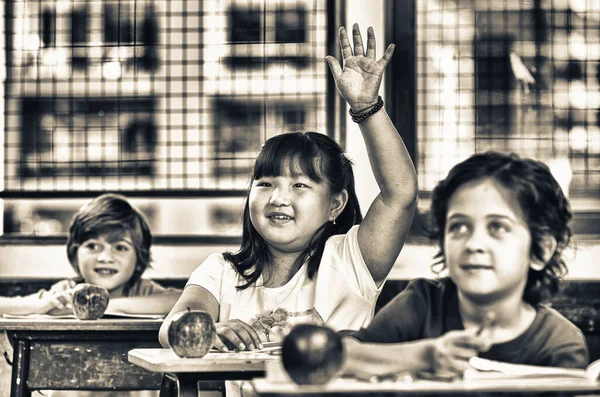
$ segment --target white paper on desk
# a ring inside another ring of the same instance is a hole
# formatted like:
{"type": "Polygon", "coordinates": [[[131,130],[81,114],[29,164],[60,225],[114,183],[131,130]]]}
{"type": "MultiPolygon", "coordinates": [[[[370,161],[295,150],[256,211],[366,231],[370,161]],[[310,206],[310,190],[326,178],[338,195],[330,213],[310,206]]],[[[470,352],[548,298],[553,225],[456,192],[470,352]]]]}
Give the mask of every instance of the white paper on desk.
{"type": "Polygon", "coordinates": [[[474,356],[468,362],[474,369],[465,371],[464,376],[464,380],[493,379],[530,378],[539,378],[543,377],[558,378],[567,378],[588,379],[593,380],[587,370],[580,369],[538,366],[506,363],[482,358],[474,356]]]}
{"type": "Polygon", "coordinates": [[[2,316],[3,318],[14,319],[50,319],[48,320],[57,319],[76,319],[76,316],[73,314],[56,315],[42,314],[17,315],[7,314],[3,314],[2,316]]]}
{"type": "Polygon", "coordinates": [[[103,318],[117,318],[115,317],[121,318],[125,318],[146,319],[164,319],[165,317],[164,315],[156,314],[136,314],[126,313],[115,311],[106,311],[102,317],[103,318]]]}
{"type": "MultiPolygon", "coordinates": [[[[246,350],[237,352],[238,353],[260,353],[271,354],[276,355],[281,353],[282,341],[276,342],[263,342],[263,348],[255,350],[247,351],[246,350]]],[[[227,352],[223,352],[214,348],[209,351],[212,353],[231,353],[231,351],[227,352]]]]}

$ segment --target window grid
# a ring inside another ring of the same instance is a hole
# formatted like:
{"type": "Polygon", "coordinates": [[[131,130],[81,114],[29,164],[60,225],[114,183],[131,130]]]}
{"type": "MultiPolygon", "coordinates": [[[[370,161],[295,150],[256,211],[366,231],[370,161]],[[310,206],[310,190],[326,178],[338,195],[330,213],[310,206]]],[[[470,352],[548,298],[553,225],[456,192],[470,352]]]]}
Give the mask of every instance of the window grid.
{"type": "Polygon", "coordinates": [[[548,164],[562,187],[574,198],[597,200],[600,192],[600,35],[600,11],[597,1],[570,2],[558,0],[545,0],[533,2],[485,0],[479,1],[456,0],[450,1],[418,0],[416,24],[417,40],[417,140],[419,185],[424,192],[431,191],[437,181],[444,177],[453,165],[474,153],[489,150],[512,152],[542,160],[548,164]]]}
{"type": "Polygon", "coordinates": [[[327,72],[324,58],[327,52],[328,25],[329,2],[325,0],[279,0],[275,1],[225,0],[108,0],[91,2],[79,0],[10,0],[7,15],[7,78],[5,102],[4,196],[12,196],[62,192],[69,194],[92,191],[113,190],[154,194],[176,191],[212,191],[217,197],[219,191],[244,190],[247,186],[249,169],[261,145],[268,137],[291,130],[328,131],[326,102],[327,72]],[[259,26],[236,23],[234,36],[230,23],[232,16],[244,17],[258,13],[259,26]],[[242,111],[248,103],[256,110],[252,117],[242,111]],[[259,29],[260,35],[252,35],[253,29],[259,29]],[[239,40],[248,35],[252,40],[239,40]]]}

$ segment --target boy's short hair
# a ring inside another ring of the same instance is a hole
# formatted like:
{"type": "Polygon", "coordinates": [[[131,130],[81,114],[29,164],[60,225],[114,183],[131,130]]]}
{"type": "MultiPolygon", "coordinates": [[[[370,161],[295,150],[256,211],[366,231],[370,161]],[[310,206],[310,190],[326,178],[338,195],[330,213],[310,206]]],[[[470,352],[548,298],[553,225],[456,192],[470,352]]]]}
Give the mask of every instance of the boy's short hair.
{"type": "Polygon", "coordinates": [[[521,158],[517,155],[490,151],[483,153],[475,154],[452,168],[445,179],[441,180],[433,190],[430,213],[431,221],[427,228],[428,236],[439,244],[439,250],[436,256],[438,260],[434,265],[434,272],[439,273],[445,268],[444,235],[449,200],[459,187],[471,181],[491,178],[506,188],[512,194],[524,217],[531,234],[531,257],[544,262],[542,240],[547,233],[556,239],[557,247],[551,258],[546,262],[546,266],[540,271],[529,269],[528,277],[523,299],[534,306],[555,294],[559,287],[559,279],[566,275],[567,270],[562,251],[569,245],[572,233],[569,225],[572,215],[569,203],[547,165],[539,161],[527,158],[521,158]],[[442,265],[441,269],[436,270],[438,265],[442,265]]]}
{"type": "Polygon", "coordinates": [[[79,276],[80,272],[77,262],[77,250],[82,243],[103,233],[119,234],[129,232],[133,244],[136,250],[136,266],[131,279],[132,283],[138,280],[151,263],[150,250],[152,242],[152,235],[146,217],[122,195],[109,193],[101,195],[81,207],[72,218],[70,223],[66,249],[69,262],[79,276]]]}

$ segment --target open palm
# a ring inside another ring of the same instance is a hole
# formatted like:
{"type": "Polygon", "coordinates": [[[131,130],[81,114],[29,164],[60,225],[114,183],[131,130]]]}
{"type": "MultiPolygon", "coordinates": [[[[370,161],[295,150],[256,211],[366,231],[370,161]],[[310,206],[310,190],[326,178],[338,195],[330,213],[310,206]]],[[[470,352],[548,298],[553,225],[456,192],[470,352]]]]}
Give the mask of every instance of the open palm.
{"type": "Polygon", "coordinates": [[[373,30],[370,26],[367,31],[368,36],[366,54],[365,52],[358,24],[354,24],[353,31],[354,52],[351,47],[344,27],[340,28],[338,33],[344,67],[342,68],[337,59],[331,56],[325,57],[327,61],[340,94],[353,110],[359,111],[376,103],[379,89],[384,71],[391,58],[395,48],[393,44],[388,46],[382,58],[377,61],[375,59],[375,38],[373,30]]]}

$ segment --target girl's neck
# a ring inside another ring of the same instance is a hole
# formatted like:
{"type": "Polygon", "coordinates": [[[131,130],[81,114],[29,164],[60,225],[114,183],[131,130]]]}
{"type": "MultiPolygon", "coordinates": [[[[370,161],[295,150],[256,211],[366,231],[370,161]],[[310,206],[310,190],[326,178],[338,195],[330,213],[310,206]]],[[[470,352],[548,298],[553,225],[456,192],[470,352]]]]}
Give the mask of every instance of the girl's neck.
{"type": "Polygon", "coordinates": [[[300,253],[279,253],[272,253],[272,265],[266,269],[265,277],[263,277],[265,287],[274,288],[279,287],[284,285],[292,279],[299,269],[296,265],[296,261],[300,255],[300,253]]]}
{"type": "Polygon", "coordinates": [[[519,296],[511,296],[502,300],[483,303],[474,300],[463,294],[459,290],[459,310],[463,324],[466,329],[478,329],[488,314],[494,312],[494,322],[490,329],[492,342],[495,343],[500,343],[512,340],[520,335],[527,330],[535,318],[536,314],[536,310],[519,296]]]}

